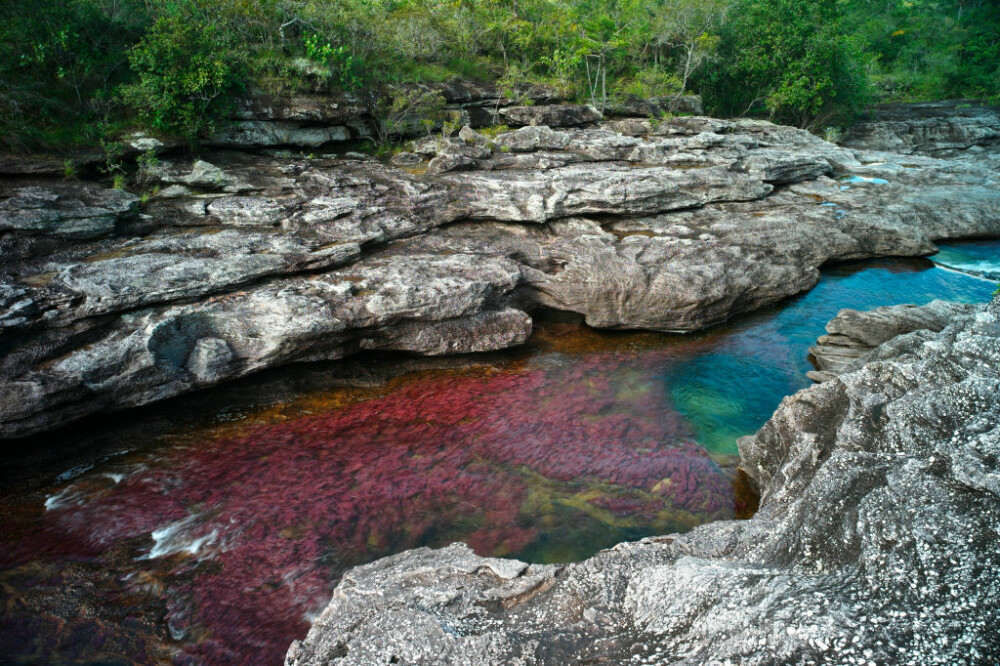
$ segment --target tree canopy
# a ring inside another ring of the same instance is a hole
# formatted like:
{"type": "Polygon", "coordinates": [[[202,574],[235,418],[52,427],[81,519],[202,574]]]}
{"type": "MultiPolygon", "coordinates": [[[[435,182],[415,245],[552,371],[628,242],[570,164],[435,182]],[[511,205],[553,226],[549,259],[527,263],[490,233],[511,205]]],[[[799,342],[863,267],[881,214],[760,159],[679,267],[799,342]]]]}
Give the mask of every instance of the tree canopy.
{"type": "Polygon", "coordinates": [[[871,102],[966,97],[1000,99],[1000,4],[986,0],[509,0],[63,0],[0,0],[6,19],[0,26],[0,131],[7,146],[29,145],[59,130],[79,141],[91,141],[125,123],[191,136],[207,131],[235,93],[251,89],[275,93],[360,88],[375,90],[393,83],[443,81],[456,78],[549,84],[570,98],[597,101],[624,94],[663,96],[700,92],[709,111],[722,115],[759,114],[809,127],[846,118],[871,102]]]}

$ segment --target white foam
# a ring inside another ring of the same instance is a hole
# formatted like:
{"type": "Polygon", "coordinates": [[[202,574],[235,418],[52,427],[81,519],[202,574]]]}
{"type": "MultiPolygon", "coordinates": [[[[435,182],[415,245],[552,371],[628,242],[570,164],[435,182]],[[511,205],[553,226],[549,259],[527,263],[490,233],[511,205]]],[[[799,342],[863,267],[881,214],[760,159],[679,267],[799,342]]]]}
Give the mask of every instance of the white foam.
{"type": "Polygon", "coordinates": [[[1000,261],[993,260],[949,261],[947,257],[942,265],[946,265],[957,270],[961,270],[974,271],[982,273],[987,273],[1000,274],[1000,261]]]}
{"type": "Polygon", "coordinates": [[[214,542],[218,536],[218,530],[213,529],[210,533],[199,536],[195,536],[191,533],[199,526],[198,515],[193,515],[168,525],[151,533],[154,544],[149,553],[140,557],[139,559],[153,559],[179,553],[186,553],[190,555],[196,555],[202,547],[214,542]]]}
{"type": "Polygon", "coordinates": [[[73,467],[65,471],[57,476],[57,480],[62,481],[67,481],[79,476],[94,468],[95,463],[85,463],[73,467]]]}
{"type": "Polygon", "coordinates": [[[956,268],[943,264],[935,262],[935,266],[943,270],[963,275],[967,277],[987,282],[993,284],[997,284],[996,280],[965,270],[956,268]]]}

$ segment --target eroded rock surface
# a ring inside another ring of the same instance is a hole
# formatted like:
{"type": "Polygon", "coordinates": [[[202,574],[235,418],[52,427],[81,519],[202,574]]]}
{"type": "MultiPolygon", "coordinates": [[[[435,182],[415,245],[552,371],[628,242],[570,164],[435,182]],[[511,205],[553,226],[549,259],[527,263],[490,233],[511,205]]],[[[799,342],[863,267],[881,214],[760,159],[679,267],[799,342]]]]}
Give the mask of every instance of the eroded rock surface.
{"type": "Polygon", "coordinates": [[[477,557],[464,545],[408,551],[355,569],[346,574],[306,638],[290,647],[285,664],[559,664],[572,663],[719,664],[830,663],[993,664],[1000,658],[1000,579],[995,575],[1000,559],[1000,314],[1000,296],[990,304],[952,313],[950,324],[937,333],[926,329],[893,337],[873,351],[864,364],[786,399],[759,433],[740,441],[742,465],[763,491],[759,512],[749,521],[711,523],[689,533],[622,544],[575,565],[536,565],[477,557]]]}
{"type": "MultiPolygon", "coordinates": [[[[200,160],[165,158],[146,177],[161,190],[141,209],[136,196],[91,184],[30,180],[10,184],[0,205],[0,247],[6,259],[0,277],[0,392],[9,397],[0,416],[0,437],[22,436],[57,426],[90,413],[143,404],[285,363],[342,356],[361,349],[401,349],[423,354],[494,350],[522,342],[530,328],[529,313],[540,306],[581,313],[592,327],[690,332],[812,288],[825,262],[885,255],[933,254],[936,239],[1000,235],[1000,180],[995,162],[968,155],[947,159],[855,151],[830,144],[806,132],[759,121],[684,117],[661,121],[625,120],[589,129],[530,126],[491,137],[466,127],[456,136],[421,140],[405,158],[406,170],[365,158],[336,159],[216,152],[200,160]]],[[[286,115],[330,123],[340,111],[315,104],[286,115]]],[[[489,94],[468,92],[467,104],[488,103],[489,94]]],[[[248,109],[247,122],[264,113],[248,109]]]]}
{"type": "Polygon", "coordinates": [[[499,112],[499,117],[504,123],[514,126],[530,126],[573,127],[596,122],[603,119],[603,114],[591,105],[560,104],[558,105],[523,106],[508,107],[503,109],[499,112]]]}
{"type": "Polygon", "coordinates": [[[818,370],[807,373],[810,378],[818,382],[829,381],[853,365],[883,343],[901,334],[922,330],[937,332],[943,329],[954,317],[971,312],[976,306],[937,300],[923,306],[905,305],[880,307],[869,311],[842,310],[826,326],[827,334],[820,337],[810,351],[818,370]]]}
{"type": "Polygon", "coordinates": [[[60,185],[52,187],[28,186],[5,193],[7,198],[0,202],[0,233],[11,232],[82,239],[98,238],[113,233],[117,225],[138,213],[139,197],[124,191],[81,185],[60,185]]]}
{"type": "Polygon", "coordinates": [[[958,101],[889,105],[878,109],[870,121],[858,123],[845,136],[844,145],[853,148],[909,154],[947,154],[965,150],[1000,144],[1000,118],[995,107],[984,106],[977,102],[958,101]]]}

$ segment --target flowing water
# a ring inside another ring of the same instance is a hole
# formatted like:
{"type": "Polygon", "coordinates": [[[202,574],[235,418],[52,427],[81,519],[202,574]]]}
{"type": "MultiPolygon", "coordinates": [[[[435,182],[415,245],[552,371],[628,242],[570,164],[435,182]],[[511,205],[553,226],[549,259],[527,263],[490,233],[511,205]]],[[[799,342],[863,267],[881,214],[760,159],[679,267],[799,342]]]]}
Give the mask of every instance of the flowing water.
{"type": "MultiPolygon", "coordinates": [[[[356,363],[288,368],[229,387],[66,429],[42,443],[62,461],[56,465],[28,450],[8,459],[1,493],[3,550],[0,554],[0,657],[26,662],[119,661],[199,663],[279,663],[290,640],[302,636],[345,568],[409,548],[465,540],[483,555],[509,555],[535,562],[577,561],[619,541],[691,528],[707,521],[744,517],[754,511],[754,498],[734,468],[737,438],[759,429],[783,397],[808,385],[808,348],[840,308],[950,300],[985,301],[997,284],[920,260],[882,260],[830,267],[814,291],[698,335],[595,332],[565,318],[542,319],[526,347],[502,354],[429,362],[378,356],[356,363]]],[[[942,264],[990,275],[1000,256],[1000,241],[948,245],[938,258],[942,264]]]]}

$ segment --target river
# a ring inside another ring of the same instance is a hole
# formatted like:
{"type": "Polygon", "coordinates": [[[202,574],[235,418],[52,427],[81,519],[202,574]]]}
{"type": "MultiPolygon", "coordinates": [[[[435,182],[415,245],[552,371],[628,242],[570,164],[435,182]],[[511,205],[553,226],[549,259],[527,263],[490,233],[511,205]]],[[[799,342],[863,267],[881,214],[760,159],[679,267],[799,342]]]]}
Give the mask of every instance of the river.
{"type": "Polygon", "coordinates": [[[303,635],[345,569],[408,548],[465,540],[483,555],[513,556],[535,562],[576,561],[623,540],[688,529],[705,522],[749,516],[756,503],[746,481],[735,469],[738,439],[763,425],[783,397],[809,385],[808,348],[839,309],[945,300],[986,301],[997,284],[953,269],[993,276],[1000,272],[1000,241],[945,244],[936,260],[877,260],[826,267],[816,289],[776,306],[694,335],[596,332],[565,316],[541,316],[527,346],[506,353],[434,361],[382,355],[339,364],[293,367],[157,406],[84,422],[4,453],[0,569],[0,654],[21,662],[279,663],[290,641],[303,635]]]}

